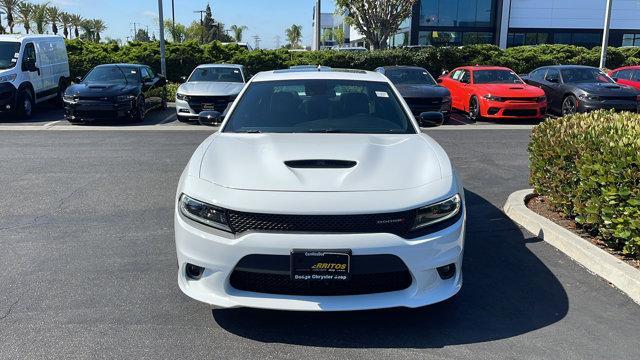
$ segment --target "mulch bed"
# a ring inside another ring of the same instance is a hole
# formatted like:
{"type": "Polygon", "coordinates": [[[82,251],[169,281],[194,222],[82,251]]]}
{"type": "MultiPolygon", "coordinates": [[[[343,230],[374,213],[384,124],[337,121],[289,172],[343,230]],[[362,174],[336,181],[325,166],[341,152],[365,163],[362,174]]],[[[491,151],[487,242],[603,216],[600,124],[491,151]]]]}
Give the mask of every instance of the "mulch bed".
{"type": "Polygon", "coordinates": [[[624,261],[634,267],[640,269],[640,259],[634,259],[625,255],[620,251],[609,248],[606,243],[591,234],[583,229],[572,219],[557,211],[552,207],[550,205],[544,196],[533,196],[526,204],[528,208],[540,215],[552,221],[611,254],[624,261]]]}

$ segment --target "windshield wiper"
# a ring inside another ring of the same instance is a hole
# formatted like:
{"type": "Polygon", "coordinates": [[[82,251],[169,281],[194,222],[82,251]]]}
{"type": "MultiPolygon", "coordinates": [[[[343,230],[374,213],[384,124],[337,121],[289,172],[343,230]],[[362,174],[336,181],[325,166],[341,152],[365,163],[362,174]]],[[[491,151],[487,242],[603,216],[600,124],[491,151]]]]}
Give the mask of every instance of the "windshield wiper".
{"type": "Polygon", "coordinates": [[[329,128],[325,129],[309,129],[305,132],[310,133],[342,133],[343,131],[341,130],[329,128]]]}

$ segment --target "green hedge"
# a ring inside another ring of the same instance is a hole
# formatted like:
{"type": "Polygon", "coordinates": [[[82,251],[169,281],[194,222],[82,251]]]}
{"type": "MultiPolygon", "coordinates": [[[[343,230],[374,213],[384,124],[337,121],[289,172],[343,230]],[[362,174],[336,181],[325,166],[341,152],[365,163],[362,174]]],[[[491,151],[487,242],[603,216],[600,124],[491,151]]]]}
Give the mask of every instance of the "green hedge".
{"type": "MultiPolygon", "coordinates": [[[[599,61],[600,48],[589,49],[570,45],[547,45],[515,47],[502,50],[492,45],[475,45],[460,47],[437,47],[423,49],[418,51],[398,49],[355,53],[351,52],[322,51],[292,52],[283,49],[277,50],[260,50],[248,51],[233,45],[224,46],[217,42],[201,45],[195,42],[166,43],[168,77],[170,81],[179,81],[181,76],[188,75],[198,64],[226,62],[244,64],[250,73],[287,67],[292,65],[315,64],[341,68],[354,68],[372,70],[379,66],[392,65],[415,65],[425,67],[436,77],[444,70],[450,70],[461,65],[485,64],[507,66],[519,73],[527,73],[539,66],[557,64],[579,64],[597,66],[599,61]]],[[[153,67],[156,71],[160,71],[160,59],[159,44],[155,42],[133,42],[123,46],[112,43],[104,43],[98,44],[75,39],[67,41],[72,76],[82,76],[97,64],[120,62],[145,63],[153,67]]],[[[610,48],[608,52],[607,65],[611,68],[627,65],[640,64],[640,48],[610,48]]]]}
{"type": "Polygon", "coordinates": [[[613,248],[635,257],[640,257],[640,114],[598,111],[592,113],[575,115],[547,121],[534,128],[529,148],[531,167],[531,183],[535,188],[536,193],[547,196],[552,204],[567,215],[572,217],[586,229],[599,236],[613,248]]]}

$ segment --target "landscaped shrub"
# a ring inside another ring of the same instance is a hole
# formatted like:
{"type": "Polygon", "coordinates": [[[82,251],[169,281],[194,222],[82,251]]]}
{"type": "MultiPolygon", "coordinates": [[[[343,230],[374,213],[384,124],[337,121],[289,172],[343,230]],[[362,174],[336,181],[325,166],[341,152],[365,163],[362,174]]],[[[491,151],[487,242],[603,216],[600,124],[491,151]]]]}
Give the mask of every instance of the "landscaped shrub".
{"type": "Polygon", "coordinates": [[[537,194],[546,195],[552,205],[574,219],[587,230],[597,235],[613,248],[635,257],[640,257],[640,115],[626,112],[620,113],[600,111],[586,114],[580,114],[547,121],[534,128],[529,148],[531,167],[531,175],[530,180],[537,194]]]}
{"type": "MultiPolygon", "coordinates": [[[[412,65],[424,67],[435,77],[439,76],[443,70],[451,70],[456,67],[466,65],[494,65],[510,67],[519,74],[523,74],[543,65],[568,64],[599,65],[600,48],[589,49],[571,45],[547,45],[514,47],[503,50],[493,45],[474,45],[458,47],[430,47],[419,50],[395,49],[365,52],[310,51],[304,52],[290,52],[284,49],[248,51],[235,45],[223,45],[218,42],[201,45],[195,42],[175,43],[168,43],[166,45],[168,81],[179,81],[181,76],[187,76],[198,64],[211,63],[237,63],[245,65],[250,73],[307,64],[322,65],[338,68],[350,68],[373,70],[379,66],[400,65],[412,65]]],[[[83,76],[94,66],[104,63],[123,62],[149,64],[156,72],[160,72],[160,54],[158,42],[132,42],[122,46],[112,43],[95,43],[75,39],[67,41],[72,76],[83,76]]],[[[607,59],[607,67],[613,68],[625,65],[640,64],[640,50],[636,48],[609,48],[607,59]]]]}

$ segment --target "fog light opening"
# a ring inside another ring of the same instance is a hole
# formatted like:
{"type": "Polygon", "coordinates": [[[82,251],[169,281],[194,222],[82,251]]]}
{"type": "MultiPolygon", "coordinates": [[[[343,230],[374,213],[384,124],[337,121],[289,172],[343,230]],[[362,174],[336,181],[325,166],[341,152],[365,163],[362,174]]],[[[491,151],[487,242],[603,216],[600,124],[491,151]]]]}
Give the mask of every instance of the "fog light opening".
{"type": "Polygon", "coordinates": [[[501,110],[498,108],[492,107],[488,109],[488,114],[491,115],[495,115],[501,110]]]}
{"type": "Polygon", "coordinates": [[[455,276],[456,270],[455,264],[452,263],[444,266],[440,267],[437,268],[438,273],[441,278],[441,279],[446,280],[451,278],[455,276]]]}
{"type": "Polygon", "coordinates": [[[204,271],[204,268],[199,266],[188,263],[187,262],[185,269],[186,276],[191,279],[196,280],[200,279],[204,271]]]}

